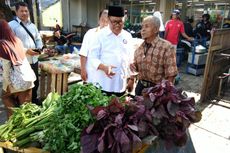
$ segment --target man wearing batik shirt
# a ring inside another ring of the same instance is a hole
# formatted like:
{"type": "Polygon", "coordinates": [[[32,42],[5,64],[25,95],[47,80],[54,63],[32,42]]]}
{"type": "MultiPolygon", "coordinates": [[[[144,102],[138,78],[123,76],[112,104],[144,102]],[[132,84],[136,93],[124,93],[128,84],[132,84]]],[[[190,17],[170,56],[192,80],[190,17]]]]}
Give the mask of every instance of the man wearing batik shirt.
{"type": "MultiPolygon", "coordinates": [[[[170,42],[167,41],[162,39],[158,36],[160,24],[160,20],[156,17],[152,16],[148,16],[143,20],[141,32],[142,37],[144,41],[141,45],[135,52],[134,56],[134,60],[130,67],[133,72],[138,72],[138,82],[135,90],[135,94],[137,95],[141,95],[143,89],[146,88],[153,86],[157,83],[158,83],[164,79],[168,80],[173,83],[174,79],[178,72],[177,70],[176,61],[175,47],[172,46],[170,42]]],[[[130,92],[133,88],[134,80],[134,76],[133,76],[129,79],[127,88],[130,92]]]]}

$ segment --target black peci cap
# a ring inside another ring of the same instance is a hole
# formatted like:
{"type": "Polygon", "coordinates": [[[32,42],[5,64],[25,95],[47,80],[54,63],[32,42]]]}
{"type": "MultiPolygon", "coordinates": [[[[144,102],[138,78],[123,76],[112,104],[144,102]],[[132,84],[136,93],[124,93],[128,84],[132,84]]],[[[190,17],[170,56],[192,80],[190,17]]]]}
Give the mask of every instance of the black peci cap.
{"type": "Polygon", "coordinates": [[[123,17],[124,17],[124,8],[120,6],[109,6],[108,12],[108,16],[123,17]]]}

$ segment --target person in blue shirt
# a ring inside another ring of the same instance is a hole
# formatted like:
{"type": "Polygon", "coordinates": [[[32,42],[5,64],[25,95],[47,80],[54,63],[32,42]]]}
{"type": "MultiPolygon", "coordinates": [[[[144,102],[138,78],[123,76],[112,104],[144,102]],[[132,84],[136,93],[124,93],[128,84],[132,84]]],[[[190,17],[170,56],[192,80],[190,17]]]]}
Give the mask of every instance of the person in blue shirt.
{"type": "Polygon", "coordinates": [[[38,49],[42,49],[43,45],[42,40],[38,31],[37,27],[30,21],[29,16],[29,11],[27,3],[23,2],[20,2],[16,4],[16,15],[17,15],[16,19],[9,22],[9,26],[10,26],[12,30],[15,34],[23,43],[24,50],[26,54],[28,60],[30,64],[36,75],[37,80],[34,83],[35,85],[32,91],[32,102],[39,105],[41,104],[38,99],[37,95],[37,91],[39,86],[38,64],[38,58],[39,54],[37,51],[38,49]],[[26,29],[29,31],[28,33],[26,30],[26,29]]]}

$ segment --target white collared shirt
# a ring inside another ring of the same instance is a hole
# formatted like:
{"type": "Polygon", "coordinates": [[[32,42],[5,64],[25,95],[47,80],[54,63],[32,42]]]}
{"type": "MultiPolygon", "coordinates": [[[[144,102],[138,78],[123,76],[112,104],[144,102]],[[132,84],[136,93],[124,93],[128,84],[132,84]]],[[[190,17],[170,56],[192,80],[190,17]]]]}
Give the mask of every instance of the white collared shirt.
{"type": "MultiPolygon", "coordinates": [[[[27,23],[23,23],[24,25],[30,32],[33,36],[35,40],[36,45],[35,46],[34,42],[30,36],[26,31],[20,24],[21,21],[17,16],[16,20],[18,21],[13,20],[9,22],[9,26],[10,26],[12,30],[15,34],[23,43],[24,49],[26,53],[27,49],[33,49],[37,48],[41,49],[43,46],[43,44],[39,33],[37,28],[32,22],[28,21],[27,23]]],[[[33,64],[37,62],[38,60],[38,56],[31,56],[27,54],[27,58],[30,64],[33,64]]]]}
{"type": "Polygon", "coordinates": [[[109,92],[115,92],[120,93],[125,91],[127,83],[128,72],[130,61],[131,63],[130,59],[132,56],[133,49],[132,38],[131,34],[124,30],[122,30],[120,34],[116,35],[111,31],[109,27],[105,27],[97,34],[91,46],[91,48],[88,57],[89,62],[91,62],[94,69],[98,71],[96,75],[97,81],[102,88],[102,90],[109,92]],[[101,70],[97,70],[100,64],[111,65],[117,67],[111,70],[116,73],[112,78],[107,77],[105,73],[101,70]]]}

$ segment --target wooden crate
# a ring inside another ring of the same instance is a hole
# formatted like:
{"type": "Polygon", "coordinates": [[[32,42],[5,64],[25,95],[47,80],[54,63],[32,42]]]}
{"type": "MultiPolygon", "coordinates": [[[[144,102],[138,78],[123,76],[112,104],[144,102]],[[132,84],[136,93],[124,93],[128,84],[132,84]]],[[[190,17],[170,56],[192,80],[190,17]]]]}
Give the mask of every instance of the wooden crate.
{"type": "Polygon", "coordinates": [[[56,92],[61,95],[68,91],[68,77],[69,73],[51,73],[41,70],[40,81],[40,97],[41,99],[45,99],[50,92],[56,92]]]}

